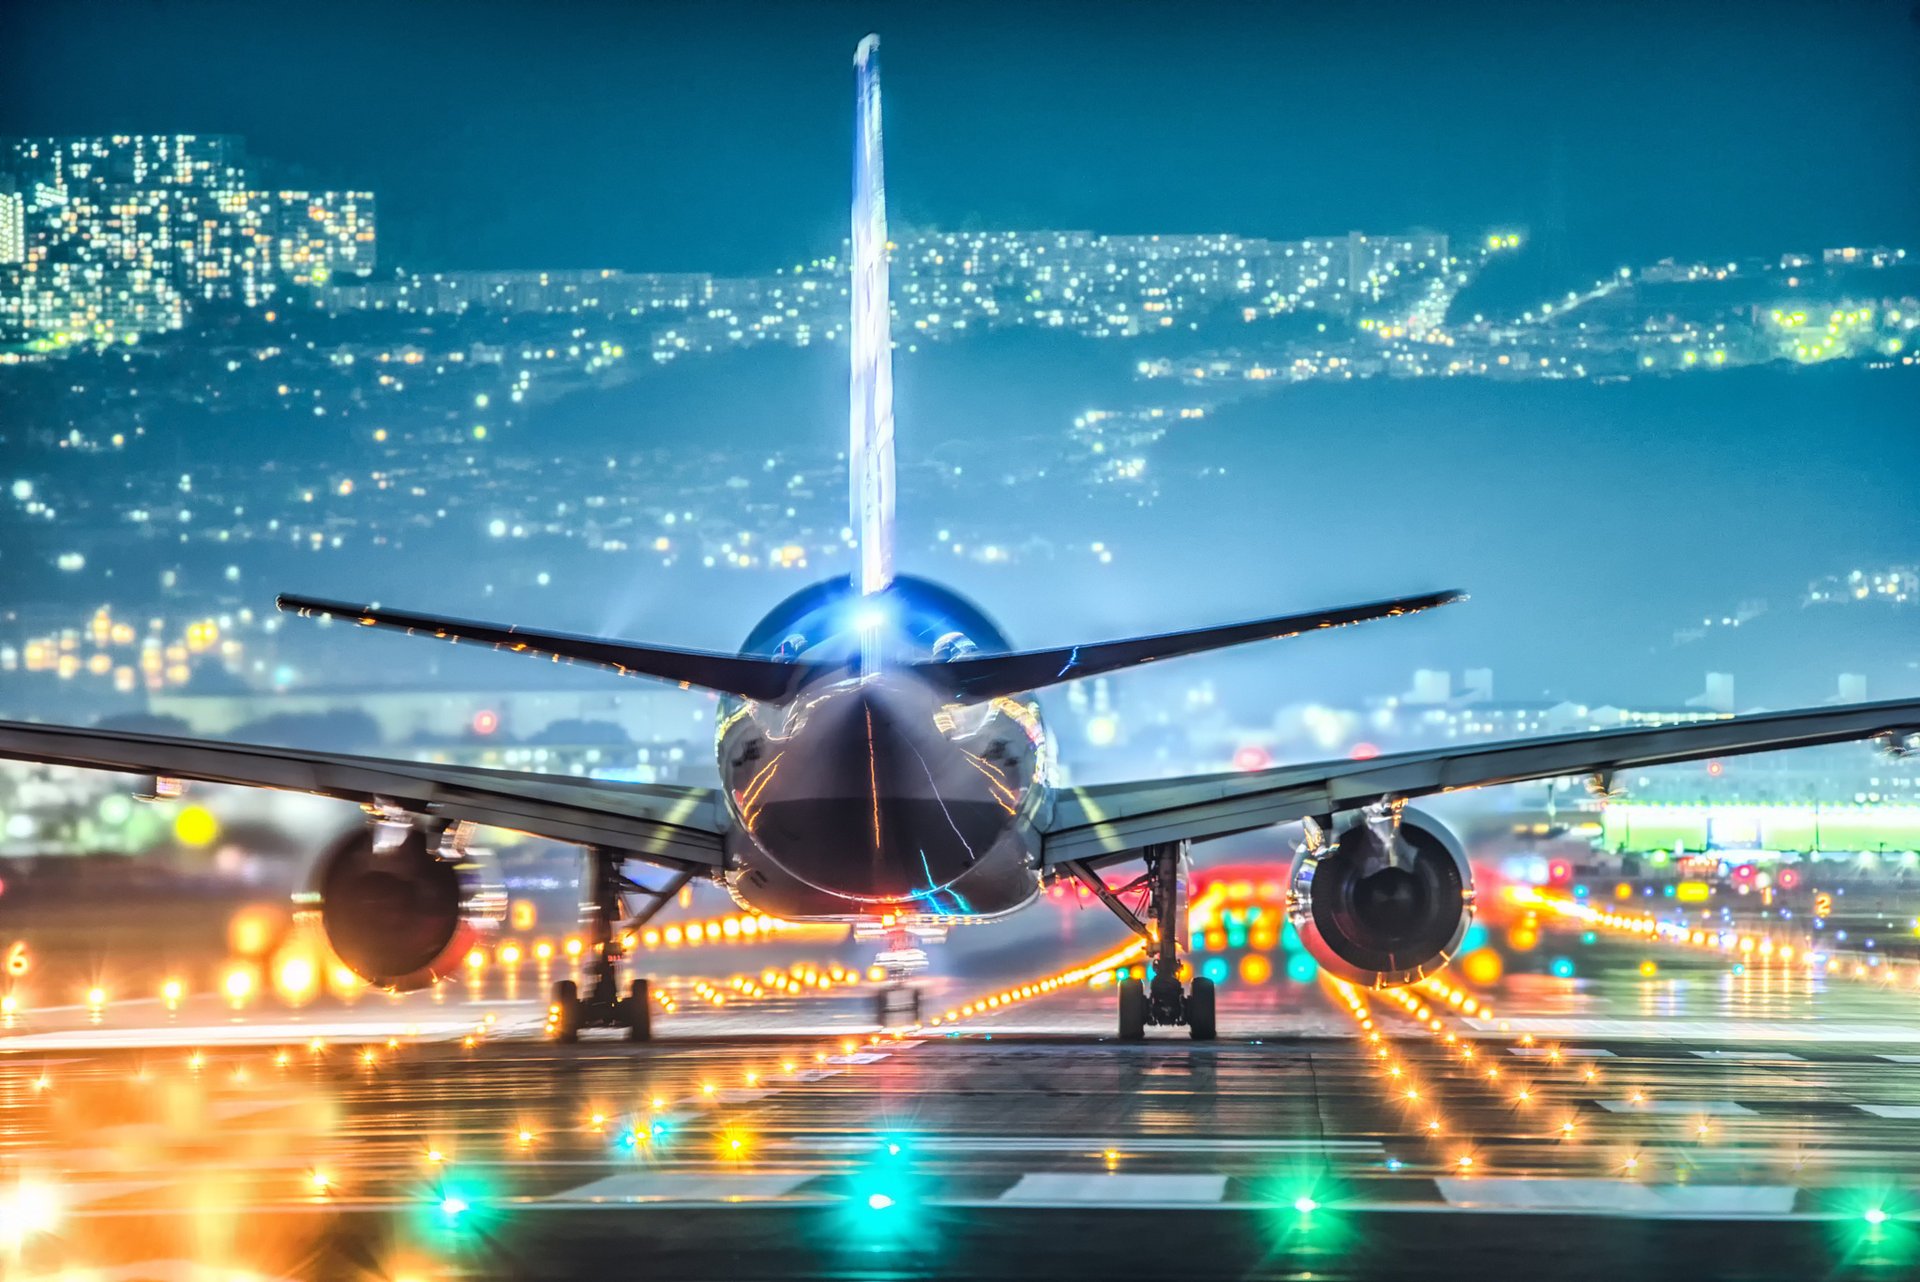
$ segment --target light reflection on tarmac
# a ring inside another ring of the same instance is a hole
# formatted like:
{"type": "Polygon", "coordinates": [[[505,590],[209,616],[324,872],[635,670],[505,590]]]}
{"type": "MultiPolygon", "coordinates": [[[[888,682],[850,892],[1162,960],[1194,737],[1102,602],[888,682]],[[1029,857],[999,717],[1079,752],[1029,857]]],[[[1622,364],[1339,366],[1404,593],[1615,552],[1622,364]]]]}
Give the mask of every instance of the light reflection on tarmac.
{"type": "MultiPolygon", "coordinates": [[[[710,1004],[681,982],[650,1046],[590,1034],[576,1047],[538,1041],[544,1006],[531,968],[509,1000],[497,974],[471,989],[288,1010],[195,996],[173,1010],[153,1000],[27,1011],[0,1038],[0,1273],[11,1278],[603,1276],[608,1268],[652,1276],[919,1275],[1082,1275],[1503,1276],[1501,1260],[1543,1277],[1648,1275],[1910,1278],[1920,1266],[1920,1014],[1913,996],[1773,971],[1730,975],[1712,958],[1674,957],[1651,979],[1638,973],[1639,954],[1604,946],[1586,955],[1606,968],[1577,981],[1518,976],[1483,994],[1496,1017],[1470,1020],[1439,1007],[1422,1021],[1381,994],[1361,995],[1376,1043],[1334,990],[1288,982],[1223,990],[1220,1043],[1199,1046],[1178,1030],[1154,1030],[1144,1046],[1114,1042],[1111,986],[1036,997],[947,1031],[878,1035],[868,988],[710,1004]]],[[[974,984],[936,983],[929,1010],[987,990],[974,984]]],[[[680,956],[721,978],[734,961],[680,956]]]]}

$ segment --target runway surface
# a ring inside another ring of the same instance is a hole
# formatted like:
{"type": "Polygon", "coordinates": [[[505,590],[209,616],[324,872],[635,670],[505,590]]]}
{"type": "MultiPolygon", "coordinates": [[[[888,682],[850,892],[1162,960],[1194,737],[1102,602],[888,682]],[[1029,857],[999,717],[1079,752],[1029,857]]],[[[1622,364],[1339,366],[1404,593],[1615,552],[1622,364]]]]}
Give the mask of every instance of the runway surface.
{"type": "Polygon", "coordinates": [[[236,1010],[210,998],[33,1012],[0,1034],[0,1271],[10,1278],[782,1276],[1478,1276],[1913,1277],[1920,1267],[1920,996],[1783,969],[1731,974],[1714,958],[1673,957],[1650,978],[1623,947],[1590,979],[1517,978],[1477,996],[1428,990],[1402,1001],[1319,982],[1225,989],[1217,1044],[1158,1029],[1141,1045],[1112,1041],[1112,987],[1078,987],[994,1008],[956,1028],[881,1035],[863,993],[711,1003],[687,986],[650,1045],[592,1037],[573,1047],[538,1041],[543,1003],[481,991],[302,1011],[236,1010]]]}

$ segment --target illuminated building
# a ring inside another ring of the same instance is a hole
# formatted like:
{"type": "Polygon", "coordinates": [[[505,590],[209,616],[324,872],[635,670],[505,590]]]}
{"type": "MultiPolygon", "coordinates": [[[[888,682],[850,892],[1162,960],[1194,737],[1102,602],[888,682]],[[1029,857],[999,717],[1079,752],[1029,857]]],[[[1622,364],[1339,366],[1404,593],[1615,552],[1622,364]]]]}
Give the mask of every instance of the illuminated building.
{"type": "Polygon", "coordinates": [[[324,192],[280,191],[271,197],[274,217],[274,268],[284,280],[320,285],[336,274],[370,275],[375,263],[374,196],[368,192],[324,192]]]}
{"type": "Polygon", "coordinates": [[[25,257],[25,205],[16,185],[4,176],[0,176],[0,266],[19,264],[25,257]]]}
{"type": "Polygon", "coordinates": [[[19,139],[0,145],[0,177],[12,185],[10,198],[0,198],[0,264],[12,264],[0,303],[0,331],[47,349],[78,343],[102,344],[178,328],[196,301],[233,300],[252,307],[270,296],[282,276],[310,284],[338,270],[364,274],[374,263],[373,199],[365,193],[268,193],[261,191],[238,138],[213,135],[114,135],[110,136],[19,139]]]}

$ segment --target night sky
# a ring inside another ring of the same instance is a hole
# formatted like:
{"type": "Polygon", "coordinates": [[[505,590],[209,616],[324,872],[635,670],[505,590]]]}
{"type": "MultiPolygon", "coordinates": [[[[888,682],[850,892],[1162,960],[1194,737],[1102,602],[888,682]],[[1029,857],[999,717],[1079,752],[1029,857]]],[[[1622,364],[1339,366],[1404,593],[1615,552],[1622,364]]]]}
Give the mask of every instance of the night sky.
{"type": "Polygon", "coordinates": [[[1425,225],[1463,234],[1502,224],[1528,226],[1542,251],[1571,270],[1674,254],[1725,256],[1846,243],[1909,242],[1920,218],[1920,11],[1908,0],[1838,0],[1828,3],[957,5],[641,3],[13,3],[0,8],[0,133],[238,132],[290,182],[375,189],[387,266],[758,270],[833,248],[845,230],[853,43],[869,28],[883,33],[887,77],[890,197],[897,222],[1136,231],[1228,231],[1285,237],[1425,225]]]}

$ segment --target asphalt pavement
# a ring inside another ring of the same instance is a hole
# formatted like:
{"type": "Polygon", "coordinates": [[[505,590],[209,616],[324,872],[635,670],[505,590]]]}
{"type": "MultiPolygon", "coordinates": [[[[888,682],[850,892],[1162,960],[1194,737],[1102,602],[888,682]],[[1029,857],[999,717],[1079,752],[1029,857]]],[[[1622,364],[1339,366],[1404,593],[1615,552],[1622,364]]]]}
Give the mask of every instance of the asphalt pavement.
{"type": "MultiPolygon", "coordinates": [[[[574,1047],[543,1042],[535,976],[511,998],[487,984],[294,1011],[201,998],[26,1011],[0,1030],[0,1269],[9,1279],[929,1276],[1920,1277],[1920,1012],[1915,995],[1779,967],[1732,970],[1714,957],[1673,956],[1644,976],[1637,951],[1600,949],[1586,979],[1516,976],[1465,1001],[1443,989],[1399,999],[1316,981],[1225,987],[1217,1043],[1157,1029],[1140,1045],[1114,1041],[1111,984],[1019,996],[948,1028],[881,1032],[863,988],[715,1001],[716,984],[671,983],[650,1045],[591,1035],[574,1047]]],[[[966,1004],[966,994],[934,989],[927,1010],[966,1004]]]]}

